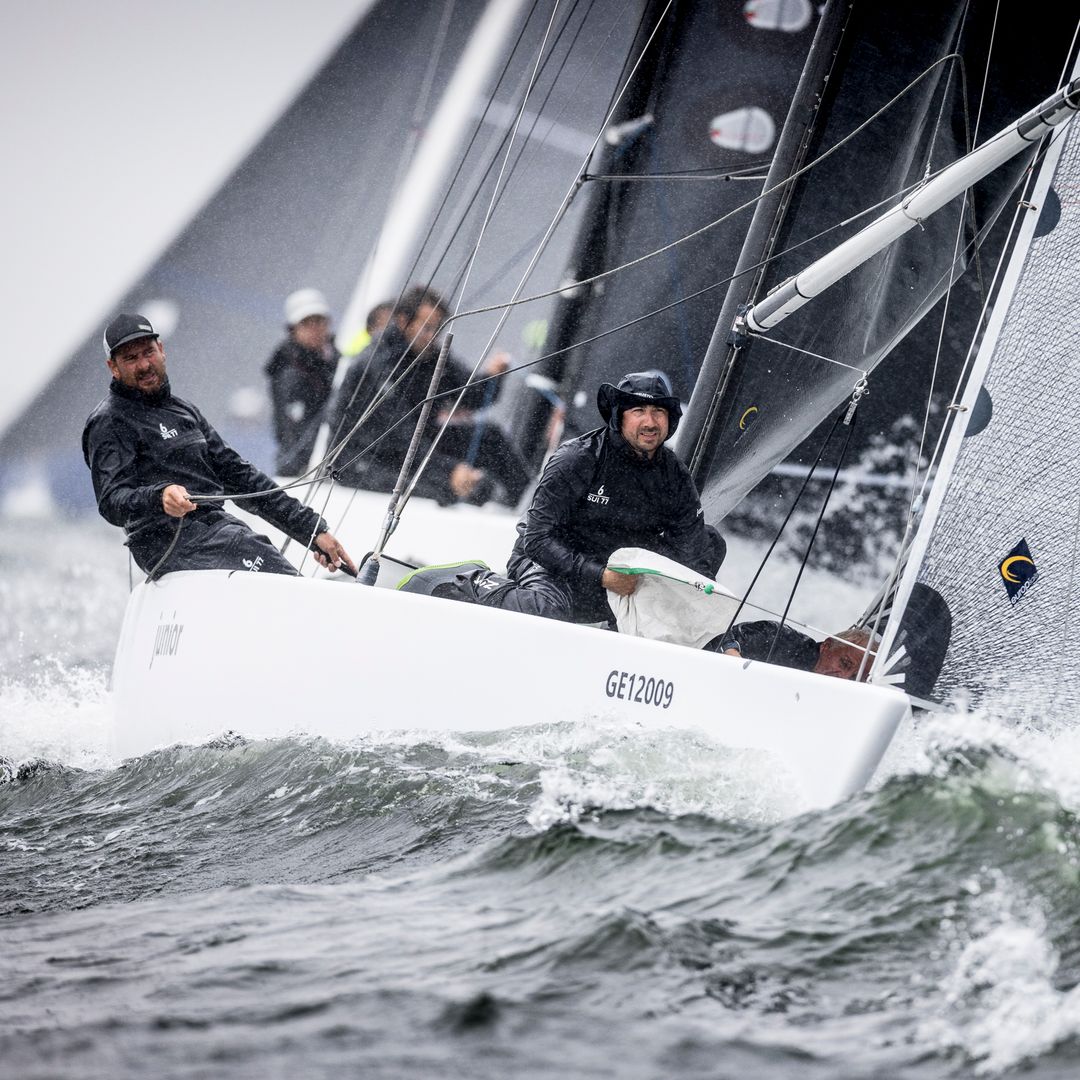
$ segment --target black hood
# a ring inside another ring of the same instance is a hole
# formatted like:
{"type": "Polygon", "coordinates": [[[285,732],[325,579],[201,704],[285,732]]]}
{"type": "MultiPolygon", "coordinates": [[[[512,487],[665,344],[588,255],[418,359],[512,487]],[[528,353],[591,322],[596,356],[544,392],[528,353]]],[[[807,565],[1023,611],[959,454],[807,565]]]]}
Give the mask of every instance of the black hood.
{"type": "Polygon", "coordinates": [[[652,404],[665,408],[668,412],[669,424],[668,438],[675,434],[682,412],[681,402],[674,395],[667,376],[658,370],[630,373],[622,377],[617,385],[606,383],[600,386],[597,393],[597,407],[603,419],[615,433],[620,433],[622,411],[629,407],[652,404]]]}

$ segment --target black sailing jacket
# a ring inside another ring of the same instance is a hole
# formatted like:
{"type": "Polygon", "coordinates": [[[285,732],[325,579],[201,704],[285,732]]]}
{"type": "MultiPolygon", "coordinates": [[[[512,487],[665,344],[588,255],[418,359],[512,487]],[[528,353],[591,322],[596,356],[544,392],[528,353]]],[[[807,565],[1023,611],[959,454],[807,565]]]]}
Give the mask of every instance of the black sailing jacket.
{"type": "MultiPolygon", "coordinates": [[[[83,453],[91,475],[100,514],[110,523],[124,528],[135,559],[143,566],[154,563],[166,550],[176,530],[176,520],[165,514],[160,495],[169,484],[180,484],[193,494],[213,495],[268,491],[262,498],[244,501],[244,506],[305,546],[327,527],[319,515],[275,487],[274,481],[230,449],[195,406],[172,395],[167,381],[158,393],[148,396],[113,379],[108,396],[93,410],[85,425],[82,438],[83,453]]],[[[219,503],[203,505],[191,513],[200,517],[223,516],[219,503]]]]}
{"type": "MultiPolygon", "coordinates": [[[[338,459],[347,477],[350,472],[362,475],[366,468],[384,467],[396,473],[408,450],[421,404],[426,398],[438,350],[434,344],[417,364],[408,349],[409,341],[399,327],[392,323],[351,364],[335,396],[330,418],[331,444],[336,443],[357,423],[376,393],[402,376],[395,386],[386,388],[384,398],[352,438],[338,459]],[[350,466],[348,462],[380,436],[384,436],[374,448],[350,466]]],[[[503,379],[471,385],[462,399],[460,410],[473,411],[496,400],[503,379]]],[[[470,369],[450,354],[438,388],[445,393],[468,383],[470,369]]],[[[440,426],[439,413],[455,404],[457,393],[434,401],[421,448],[425,451],[440,426]]]]}
{"type": "Polygon", "coordinates": [[[620,547],[640,547],[663,554],[701,573],[710,574],[711,542],[706,532],[699,495],[685,465],[664,445],[649,459],[639,456],[611,426],[589,432],[562,445],[550,458],[525,518],[518,524],[518,538],[509,562],[511,568],[524,556],[578,588],[598,588],[609,554],[620,547]]]}
{"type": "Polygon", "coordinates": [[[273,424],[278,446],[276,470],[283,475],[296,476],[306,471],[331,392],[340,352],[331,344],[327,354],[307,348],[289,336],[280,344],[264,368],[269,379],[273,406],[273,424]]]}
{"type": "Polygon", "coordinates": [[[738,643],[743,659],[766,661],[772,651],[771,663],[803,671],[812,670],[818,661],[820,653],[820,643],[814,639],[790,626],[767,620],[737,624],[733,627],[731,633],[724,635],[722,643],[734,638],[738,643]]]}

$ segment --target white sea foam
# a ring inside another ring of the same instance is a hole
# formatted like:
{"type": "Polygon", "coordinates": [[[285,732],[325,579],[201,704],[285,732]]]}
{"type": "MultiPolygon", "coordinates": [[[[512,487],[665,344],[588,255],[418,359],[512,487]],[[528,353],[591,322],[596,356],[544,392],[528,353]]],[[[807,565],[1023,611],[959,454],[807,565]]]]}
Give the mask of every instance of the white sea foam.
{"type": "Polygon", "coordinates": [[[998,753],[1011,764],[1011,780],[1019,789],[1051,791],[1067,810],[1080,811],[1080,730],[1070,718],[1055,716],[1052,706],[1027,697],[1022,700],[1000,697],[977,709],[967,710],[960,705],[955,712],[925,714],[901,728],[877,772],[873,784],[878,785],[893,776],[906,774],[941,775],[959,758],[973,750],[988,750],[998,753]]]}
{"type": "Polygon", "coordinates": [[[774,821],[799,811],[795,785],[778,768],[776,761],[762,752],[722,749],[687,732],[627,732],[623,727],[595,721],[569,725],[548,733],[548,741],[537,746],[535,733],[519,748],[532,751],[532,760],[539,764],[541,791],[526,820],[539,830],[563,821],[575,822],[587,810],[649,808],[670,815],[700,814],[719,819],[735,818],[746,821],[774,821]]]}
{"type": "Polygon", "coordinates": [[[959,1048],[971,1059],[980,1075],[994,1075],[1046,1052],[1064,1040],[1080,1035],[1080,986],[1063,992],[1053,986],[1060,958],[1049,939],[1045,917],[1034,902],[1018,898],[1012,888],[1000,876],[994,888],[978,896],[967,940],[953,941],[951,967],[942,982],[938,1013],[921,1025],[920,1038],[944,1050],[959,1048]]]}
{"type": "Polygon", "coordinates": [[[0,521],[0,561],[5,567],[0,579],[0,756],[16,763],[38,759],[84,768],[107,767],[111,762],[106,749],[111,723],[111,700],[106,688],[106,673],[114,650],[127,596],[127,557],[117,532],[98,520],[74,521],[59,519],[41,527],[46,540],[27,558],[27,530],[0,521]]]}
{"type": "Polygon", "coordinates": [[[43,664],[37,678],[0,681],[0,755],[15,763],[41,759],[60,764],[89,769],[110,767],[114,763],[107,749],[112,725],[111,698],[105,687],[105,675],[79,668],[67,669],[54,663],[43,664]]]}
{"type": "MultiPolygon", "coordinates": [[[[723,748],[692,733],[678,730],[652,731],[627,730],[624,725],[595,718],[506,730],[467,737],[453,732],[417,730],[376,732],[351,745],[405,746],[435,745],[449,754],[500,765],[510,762],[537,767],[541,789],[526,818],[539,831],[561,822],[576,822],[585,811],[647,808],[670,815],[699,814],[719,819],[772,823],[803,810],[799,789],[774,758],[764,752],[723,748]]],[[[483,798],[506,785],[501,776],[471,768],[457,769],[452,762],[439,766],[440,777],[456,779],[470,797],[483,798]]]]}

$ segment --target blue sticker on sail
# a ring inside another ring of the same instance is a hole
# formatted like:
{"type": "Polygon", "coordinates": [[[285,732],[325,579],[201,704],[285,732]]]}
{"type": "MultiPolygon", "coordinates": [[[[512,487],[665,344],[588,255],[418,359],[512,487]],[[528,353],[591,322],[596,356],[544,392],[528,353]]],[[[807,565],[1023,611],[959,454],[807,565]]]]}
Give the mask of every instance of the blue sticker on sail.
{"type": "Polygon", "coordinates": [[[1000,563],[998,568],[1009,598],[1014,607],[1038,579],[1038,571],[1025,538],[1021,539],[1000,563]]]}

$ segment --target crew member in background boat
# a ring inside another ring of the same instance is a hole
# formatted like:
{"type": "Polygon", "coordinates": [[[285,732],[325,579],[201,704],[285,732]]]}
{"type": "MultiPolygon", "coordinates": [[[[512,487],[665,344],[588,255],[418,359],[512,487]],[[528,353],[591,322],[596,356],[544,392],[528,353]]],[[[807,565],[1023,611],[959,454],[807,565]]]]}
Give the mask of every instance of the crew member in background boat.
{"type": "Polygon", "coordinates": [[[879,641],[876,636],[871,648],[871,632],[867,628],[854,626],[819,641],[791,627],[767,620],[735,624],[730,632],[713,640],[704,648],[745,659],[767,661],[782,666],[853,680],[863,666],[863,680],[868,675],[879,641]],[[864,666],[863,657],[869,649],[869,658],[864,666]]]}
{"type": "MultiPolygon", "coordinates": [[[[404,293],[382,335],[351,363],[330,411],[331,446],[350,431],[374,402],[371,414],[357,429],[338,458],[340,478],[349,485],[377,491],[391,492],[412,437],[416,416],[429,391],[431,368],[439,355],[439,328],[449,313],[446,303],[435,290],[417,284],[404,293]],[[375,447],[363,453],[378,438],[375,447]]],[[[422,460],[445,422],[446,427],[414,493],[447,504],[460,500],[481,504],[494,497],[515,507],[528,487],[529,476],[522,458],[499,425],[485,414],[475,415],[495,402],[503,382],[498,378],[471,386],[451,417],[448,410],[458,395],[447,395],[432,410],[417,460],[422,460]]],[[[450,355],[438,390],[445,392],[466,385],[471,369],[450,355]]],[[[498,376],[507,370],[510,361],[504,353],[491,356],[479,377],[498,376]]]]}
{"type": "Polygon", "coordinates": [[[369,311],[365,320],[365,326],[354,334],[343,346],[342,351],[345,356],[351,359],[357,356],[375,341],[388,324],[394,309],[394,303],[391,299],[377,303],[369,311]]]}
{"type": "Polygon", "coordinates": [[[287,334],[263,369],[269,378],[273,411],[273,423],[277,446],[276,470],[280,475],[297,476],[306,472],[331,393],[340,354],[331,335],[330,309],[322,293],[311,287],[292,292],[286,299],[284,307],[287,334]]]}
{"type": "Polygon", "coordinates": [[[671,558],[705,575],[715,577],[727,548],[717,529],[705,524],[698,492],[684,464],[664,443],[676,429],[682,408],[663,372],[651,371],[626,374],[617,385],[603,384],[598,391],[597,406],[606,425],[564,443],[550,458],[524,519],[518,524],[518,537],[508,563],[508,578],[483,569],[451,576],[435,570],[413,575],[417,591],[424,589],[424,573],[435,586],[429,591],[490,606],[576,622],[611,623],[612,613],[605,590],[624,596],[634,593],[640,578],[607,569],[609,554],[622,547],[643,547],[671,558]]]}
{"type": "Polygon", "coordinates": [[[172,395],[165,364],[165,350],[150,320],[139,314],[119,314],[104,331],[105,360],[112,375],[108,396],[93,410],[84,427],[82,445],[101,515],[112,524],[123,527],[134,559],[145,572],[219,568],[293,574],[298,573],[271,542],[222,509],[218,500],[195,504],[188,491],[208,496],[266,492],[257,499],[245,500],[245,506],[305,546],[310,546],[317,560],[332,571],[343,566],[355,574],[355,564],[318,514],[276,488],[272,480],[228,447],[195,406],[172,395]]]}

